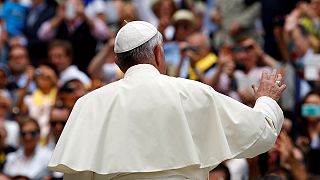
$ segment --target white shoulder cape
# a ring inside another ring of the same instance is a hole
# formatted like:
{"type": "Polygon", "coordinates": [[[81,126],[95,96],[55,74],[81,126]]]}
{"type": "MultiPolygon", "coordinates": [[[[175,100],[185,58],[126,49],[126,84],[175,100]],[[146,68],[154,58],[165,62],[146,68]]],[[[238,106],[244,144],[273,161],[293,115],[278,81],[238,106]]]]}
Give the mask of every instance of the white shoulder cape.
{"type": "MultiPolygon", "coordinates": [[[[91,171],[101,174],[106,174],[132,172],[150,172],[181,168],[193,165],[201,168],[214,167],[224,160],[236,157],[251,157],[268,150],[274,143],[277,133],[270,133],[265,137],[261,137],[267,126],[265,116],[262,112],[246,106],[228,97],[216,92],[210,87],[198,82],[162,75],[151,65],[138,65],[129,69],[122,80],[107,85],[86,95],[78,100],[73,110],[58,142],[49,165],[52,170],[68,173],[79,171],[91,171]],[[255,148],[250,148],[255,144],[259,144],[255,148]],[[262,138],[264,143],[257,143],[262,138]]],[[[273,120],[279,128],[276,119],[283,119],[282,111],[273,101],[270,106],[274,113],[273,120]]]]}

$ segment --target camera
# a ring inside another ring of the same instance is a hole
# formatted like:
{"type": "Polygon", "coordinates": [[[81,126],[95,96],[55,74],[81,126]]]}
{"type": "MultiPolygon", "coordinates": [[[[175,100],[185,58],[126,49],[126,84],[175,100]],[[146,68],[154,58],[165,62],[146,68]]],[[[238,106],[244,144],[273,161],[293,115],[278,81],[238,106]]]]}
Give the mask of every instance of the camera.
{"type": "Polygon", "coordinates": [[[67,2],[66,4],[65,13],[66,18],[72,20],[70,19],[74,19],[76,16],[76,9],[75,4],[71,2],[67,2]]]}
{"type": "Polygon", "coordinates": [[[41,69],[37,68],[35,71],[35,76],[37,77],[41,75],[42,75],[42,73],[41,69]]]}

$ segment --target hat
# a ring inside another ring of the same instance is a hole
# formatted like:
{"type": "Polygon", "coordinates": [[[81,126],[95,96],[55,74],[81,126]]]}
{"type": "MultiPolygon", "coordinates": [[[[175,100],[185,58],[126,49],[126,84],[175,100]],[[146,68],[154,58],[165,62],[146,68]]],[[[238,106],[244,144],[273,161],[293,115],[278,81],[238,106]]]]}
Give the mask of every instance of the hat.
{"type": "Polygon", "coordinates": [[[195,22],[195,18],[192,12],[188,10],[179,10],[175,12],[172,18],[172,23],[174,24],[178,22],[179,21],[184,20],[188,21],[193,24],[195,22]]]}
{"type": "Polygon", "coordinates": [[[121,53],[129,51],[137,47],[138,47],[146,42],[156,35],[158,31],[156,27],[151,24],[147,22],[141,21],[133,21],[128,23],[119,30],[116,36],[115,41],[114,52],[117,53],[121,53]]]}
{"type": "Polygon", "coordinates": [[[81,82],[82,84],[81,80],[77,79],[71,79],[66,82],[59,88],[59,92],[71,93],[77,90],[77,87],[74,87],[71,83],[75,81],[81,82]]]}

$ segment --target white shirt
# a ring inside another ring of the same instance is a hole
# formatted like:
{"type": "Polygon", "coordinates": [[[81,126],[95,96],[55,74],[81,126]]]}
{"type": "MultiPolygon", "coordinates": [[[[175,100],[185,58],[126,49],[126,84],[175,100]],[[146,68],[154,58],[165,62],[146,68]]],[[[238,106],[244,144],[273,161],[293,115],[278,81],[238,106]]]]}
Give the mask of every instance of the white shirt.
{"type": "Polygon", "coordinates": [[[225,165],[226,165],[229,170],[230,174],[230,179],[233,180],[245,180],[249,179],[249,165],[246,159],[244,158],[240,159],[233,159],[226,161],[225,165]]]}
{"type": "Polygon", "coordinates": [[[4,125],[7,132],[6,142],[6,146],[7,145],[17,148],[18,147],[20,143],[19,142],[19,126],[17,122],[12,120],[5,120],[4,125]]]}
{"type": "Polygon", "coordinates": [[[31,179],[36,179],[41,178],[41,176],[46,174],[48,173],[47,164],[49,162],[52,152],[48,149],[43,147],[37,146],[34,155],[30,157],[25,157],[23,148],[18,149],[16,152],[9,153],[7,156],[7,160],[4,167],[4,174],[11,176],[23,175],[31,179]]]}
{"type": "MultiPolygon", "coordinates": [[[[268,97],[259,97],[254,108],[250,108],[231,98],[214,91],[210,86],[194,81],[161,75],[155,67],[147,64],[141,64],[129,68],[122,79],[91,92],[79,99],[75,105],[54,151],[49,167],[54,170],[66,173],[75,173],[81,171],[90,171],[99,174],[123,174],[137,172],[153,172],[158,171],[163,172],[191,167],[196,167],[207,172],[226,159],[236,158],[253,157],[268,150],[272,147],[281,128],[283,120],[282,110],[274,100],[268,97]]],[[[98,179],[93,176],[92,179],[98,179]]]]}

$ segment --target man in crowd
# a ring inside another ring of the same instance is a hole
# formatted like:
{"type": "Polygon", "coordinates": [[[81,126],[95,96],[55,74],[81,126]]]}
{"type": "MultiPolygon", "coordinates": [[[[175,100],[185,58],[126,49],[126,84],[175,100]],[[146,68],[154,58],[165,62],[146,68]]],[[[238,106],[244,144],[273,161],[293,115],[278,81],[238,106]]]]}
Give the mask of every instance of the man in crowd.
{"type": "Polygon", "coordinates": [[[117,56],[117,64],[125,74],[123,79],[100,88],[80,98],[75,105],[57,145],[49,165],[51,169],[65,173],[65,180],[112,179],[120,180],[145,179],[207,179],[209,171],[226,159],[252,157],[270,149],[280,131],[283,120],[283,113],[277,102],[286,86],[282,81],[282,77],[274,71],[271,73],[263,72],[258,86],[254,86],[256,103],[253,109],[217,92],[209,86],[199,82],[162,75],[166,70],[166,65],[164,57],[162,36],[152,24],[141,21],[133,21],[121,28],[116,37],[114,50],[117,56]]]}
{"type": "Polygon", "coordinates": [[[68,41],[62,40],[57,40],[50,43],[48,51],[48,55],[50,63],[52,63],[56,68],[59,72],[59,79],[58,86],[60,87],[68,81],[77,78],[75,79],[80,79],[80,80],[83,84],[88,85],[90,84],[90,80],[88,76],[83,72],[79,70],[77,66],[72,64],[73,62],[73,50],[72,45],[68,41]]]}

